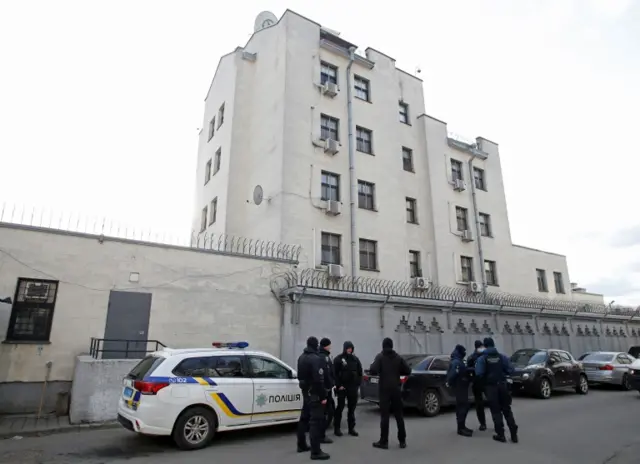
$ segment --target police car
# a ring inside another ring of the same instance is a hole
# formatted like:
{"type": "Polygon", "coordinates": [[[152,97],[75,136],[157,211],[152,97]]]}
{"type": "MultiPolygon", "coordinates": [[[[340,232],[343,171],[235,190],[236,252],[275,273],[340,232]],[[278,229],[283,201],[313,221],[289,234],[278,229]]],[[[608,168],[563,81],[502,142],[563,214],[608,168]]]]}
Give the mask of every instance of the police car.
{"type": "Polygon", "coordinates": [[[122,393],[118,406],[118,422],[127,429],[141,434],[172,436],[179,448],[189,450],[202,448],[209,444],[217,432],[297,422],[302,408],[302,397],[295,370],[277,358],[265,352],[246,350],[248,342],[213,343],[213,348],[191,349],[165,349],[146,356],[124,379],[122,393]]]}

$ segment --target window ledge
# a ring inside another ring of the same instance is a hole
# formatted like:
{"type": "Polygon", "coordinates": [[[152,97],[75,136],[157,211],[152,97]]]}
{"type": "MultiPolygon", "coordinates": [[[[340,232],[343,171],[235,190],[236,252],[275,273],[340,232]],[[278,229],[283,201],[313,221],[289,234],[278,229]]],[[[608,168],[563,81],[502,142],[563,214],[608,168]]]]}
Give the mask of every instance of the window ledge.
{"type": "Polygon", "coordinates": [[[377,273],[382,272],[379,269],[360,268],[361,271],[372,272],[379,272],[377,273]]]}
{"type": "Polygon", "coordinates": [[[399,121],[400,123],[408,126],[410,127],[413,125],[409,122],[399,121]]]}
{"type": "Polygon", "coordinates": [[[368,152],[356,149],[357,152],[365,154],[372,156],[374,156],[376,155],[372,152],[368,152]]]}
{"type": "Polygon", "coordinates": [[[378,209],[376,208],[368,208],[358,207],[358,209],[368,211],[374,212],[378,212],[378,209]]]}
{"type": "Polygon", "coordinates": [[[495,283],[487,283],[487,286],[498,287],[499,287],[499,284],[497,283],[493,284],[495,283]]]}
{"type": "Polygon", "coordinates": [[[362,98],[357,96],[354,96],[354,98],[359,100],[365,102],[372,104],[372,101],[367,99],[362,98]]]}
{"type": "Polygon", "coordinates": [[[52,343],[49,341],[42,341],[20,340],[5,340],[1,342],[3,343],[1,344],[6,344],[25,345],[47,345],[52,343]]]}
{"type": "Polygon", "coordinates": [[[403,171],[406,172],[412,173],[415,174],[415,170],[413,169],[408,170],[403,168],[403,171]]]}
{"type": "Polygon", "coordinates": [[[415,225],[419,225],[419,222],[415,221],[416,222],[407,221],[407,224],[415,225]]]}

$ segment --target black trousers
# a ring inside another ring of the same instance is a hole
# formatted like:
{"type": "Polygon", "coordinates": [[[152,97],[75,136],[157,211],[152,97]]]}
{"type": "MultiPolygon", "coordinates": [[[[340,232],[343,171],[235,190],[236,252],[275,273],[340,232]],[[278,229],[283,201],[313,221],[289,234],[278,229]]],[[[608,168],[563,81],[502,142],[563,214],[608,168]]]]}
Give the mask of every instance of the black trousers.
{"type": "Polygon", "coordinates": [[[337,395],[338,403],[335,411],[334,420],[334,430],[340,430],[341,426],[342,415],[346,404],[347,408],[347,422],[349,431],[354,430],[356,422],[355,419],[355,412],[358,401],[358,388],[348,388],[350,389],[337,390],[337,395]]]}
{"type": "Polygon", "coordinates": [[[306,443],[306,433],[308,430],[311,450],[311,454],[318,454],[322,450],[320,445],[325,431],[325,424],[324,407],[319,400],[312,400],[310,396],[303,394],[303,404],[297,430],[297,438],[298,446],[305,447],[306,443]]]}
{"type": "Polygon", "coordinates": [[[456,418],[457,426],[458,430],[466,428],[466,419],[470,408],[469,399],[469,382],[458,382],[454,387],[455,394],[456,400],[456,418]]]}
{"type": "Polygon", "coordinates": [[[336,408],[334,400],[330,390],[327,394],[327,402],[324,408],[325,421],[325,425],[324,429],[325,431],[331,427],[335,417],[335,412],[336,408]]]}
{"type": "Polygon", "coordinates": [[[515,421],[511,408],[512,398],[506,383],[502,382],[495,385],[487,385],[485,389],[493,421],[496,434],[500,436],[504,436],[505,431],[503,415],[512,436],[517,433],[518,427],[515,421]]]}
{"type": "Polygon", "coordinates": [[[381,433],[380,438],[380,442],[384,443],[388,443],[390,414],[393,413],[396,421],[398,432],[398,439],[400,443],[405,442],[406,438],[406,432],[403,414],[403,406],[400,388],[389,391],[380,391],[380,411],[381,415],[380,424],[381,433]]]}
{"type": "Polygon", "coordinates": [[[474,403],[478,420],[481,425],[486,425],[485,403],[483,394],[484,390],[482,386],[479,381],[475,381],[472,386],[472,388],[474,399],[474,403]]]}

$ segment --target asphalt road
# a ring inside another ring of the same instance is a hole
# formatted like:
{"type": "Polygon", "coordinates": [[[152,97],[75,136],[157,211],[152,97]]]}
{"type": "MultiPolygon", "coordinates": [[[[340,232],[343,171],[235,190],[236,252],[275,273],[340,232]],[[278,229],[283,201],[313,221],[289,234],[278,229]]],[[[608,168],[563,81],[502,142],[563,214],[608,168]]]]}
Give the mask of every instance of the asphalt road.
{"type": "MultiPolygon", "coordinates": [[[[407,411],[408,449],[400,450],[394,441],[395,425],[391,426],[391,448],[385,451],[372,448],[371,443],[377,438],[379,415],[376,406],[361,406],[357,412],[359,438],[345,436],[324,447],[332,456],[331,462],[348,463],[355,460],[372,464],[392,462],[396,464],[427,461],[442,464],[468,462],[479,464],[502,462],[517,462],[521,464],[628,464],[640,462],[640,395],[636,392],[624,392],[612,390],[593,390],[586,396],[561,392],[547,401],[520,397],[514,398],[514,412],[520,427],[520,444],[499,444],[491,439],[492,431],[476,432],[472,438],[459,437],[454,431],[454,415],[450,410],[438,417],[429,419],[407,411]]],[[[156,464],[180,462],[184,464],[207,462],[282,464],[309,462],[308,455],[295,453],[294,427],[286,426],[221,434],[209,448],[192,452],[178,452],[169,439],[140,437],[123,429],[93,430],[21,439],[0,441],[0,463],[40,464],[44,463],[95,464],[99,463],[156,464]]],[[[468,426],[477,428],[475,414],[471,414],[468,426]]]]}

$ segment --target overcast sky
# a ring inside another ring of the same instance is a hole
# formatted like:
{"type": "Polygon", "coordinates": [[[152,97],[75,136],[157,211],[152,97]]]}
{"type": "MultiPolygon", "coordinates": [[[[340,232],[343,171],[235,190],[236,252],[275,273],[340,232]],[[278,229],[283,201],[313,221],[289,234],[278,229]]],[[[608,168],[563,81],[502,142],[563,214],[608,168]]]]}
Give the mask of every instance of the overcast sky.
{"type": "Polygon", "coordinates": [[[640,209],[637,204],[640,150],[637,144],[640,98],[640,0],[441,1],[397,0],[393,2],[349,1],[181,1],[0,0],[0,199],[7,202],[5,216],[18,204],[101,217],[177,234],[190,228],[193,209],[197,133],[202,124],[203,101],[220,56],[247,42],[257,13],[269,9],[279,17],[287,7],[341,33],[344,38],[364,48],[371,46],[395,58],[399,67],[413,73],[419,66],[424,84],[427,113],[447,122],[450,130],[471,138],[480,135],[499,143],[514,243],[568,255],[571,279],[620,303],[640,304],[640,209]]]}

